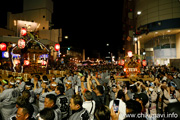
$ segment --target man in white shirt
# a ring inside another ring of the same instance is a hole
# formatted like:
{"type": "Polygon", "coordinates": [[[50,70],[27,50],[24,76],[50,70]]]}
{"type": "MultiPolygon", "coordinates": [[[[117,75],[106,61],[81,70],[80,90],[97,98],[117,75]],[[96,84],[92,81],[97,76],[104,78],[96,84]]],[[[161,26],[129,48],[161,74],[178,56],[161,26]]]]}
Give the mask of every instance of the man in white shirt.
{"type": "MultiPolygon", "coordinates": [[[[116,100],[119,100],[119,112],[120,112],[118,120],[122,120],[125,119],[126,113],[126,105],[124,101],[121,99],[125,99],[125,96],[122,90],[119,90],[116,100]]],[[[112,100],[109,105],[110,110],[111,109],[113,105],[114,101],[115,100],[112,100]]]]}
{"type": "Polygon", "coordinates": [[[91,92],[87,90],[84,94],[83,96],[85,101],[83,103],[82,107],[84,108],[89,112],[90,116],[90,120],[94,120],[95,104],[95,102],[96,101],[92,100],[92,93],[91,92]]]}

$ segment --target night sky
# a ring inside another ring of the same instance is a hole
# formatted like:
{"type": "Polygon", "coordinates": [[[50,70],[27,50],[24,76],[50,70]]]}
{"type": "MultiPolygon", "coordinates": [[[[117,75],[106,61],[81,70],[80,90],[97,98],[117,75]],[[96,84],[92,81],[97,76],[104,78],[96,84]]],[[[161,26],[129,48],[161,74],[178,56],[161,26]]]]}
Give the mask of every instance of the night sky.
{"type": "MultiPolygon", "coordinates": [[[[92,52],[100,52],[101,57],[106,56],[108,51],[112,52],[116,54],[118,50],[122,50],[122,9],[123,3],[114,2],[106,1],[107,2],[101,1],[75,1],[53,0],[54,4],[54,11],[52,17],[52,21],[54,25],[52,28],[58,29],[61,28],[63,29],[63,36],[68,35],[69,39],[65,41],[68,42],[70,47],[71,46],[77,48],[82,48],[86,49],[87,56],[93,57],[93,56],[92,52]],[[109,43],[109,47],[106,46],[106,43],[109,43]]],[[[9,11],[16,13],[18,12],[22,12],[23,8],[23,0],[18,0],[14,1],[10,0],[6,0],[3,4],[4,7],[1,7],[0,10],[1,17],[0,22],[0,27],[6,26],[6,12],[9,11]]]]}

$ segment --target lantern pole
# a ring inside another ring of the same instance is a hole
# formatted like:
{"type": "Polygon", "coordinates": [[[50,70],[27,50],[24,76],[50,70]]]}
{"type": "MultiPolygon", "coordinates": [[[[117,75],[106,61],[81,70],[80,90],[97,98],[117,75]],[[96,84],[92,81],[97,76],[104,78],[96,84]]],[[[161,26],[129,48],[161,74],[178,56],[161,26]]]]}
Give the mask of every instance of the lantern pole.
{"type": "Polygon", "coordinates": [[[50,65],[50,59],[51,53],[51,49],[49,49],[48,59],[47,63],[46,74],[51,74],[49,73],[50,65]]]}
{"type": "Polygon", "coordinates": [[[11,71],[14,72],[12,59],[12,54],[11,54],[13,47],[11,46],[10,45],[9,49],[8,53],[9,51],[9,56],[11,67],[11,71]]]}

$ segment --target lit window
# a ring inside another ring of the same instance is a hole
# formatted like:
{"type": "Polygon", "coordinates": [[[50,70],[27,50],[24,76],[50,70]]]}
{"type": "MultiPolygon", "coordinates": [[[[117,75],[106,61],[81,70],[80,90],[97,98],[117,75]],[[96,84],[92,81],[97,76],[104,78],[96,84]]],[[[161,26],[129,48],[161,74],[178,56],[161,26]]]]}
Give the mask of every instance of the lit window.
{"type": "Polygon", "coordinates": [[[17,24],[15,19],[14,22],[14,26],[18,25],[17,24]]]}

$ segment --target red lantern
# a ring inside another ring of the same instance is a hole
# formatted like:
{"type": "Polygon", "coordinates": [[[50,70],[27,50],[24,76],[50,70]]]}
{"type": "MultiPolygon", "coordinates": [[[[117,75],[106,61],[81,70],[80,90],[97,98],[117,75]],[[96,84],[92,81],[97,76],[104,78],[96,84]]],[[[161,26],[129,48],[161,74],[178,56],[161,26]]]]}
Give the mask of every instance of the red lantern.
{"type": "Polygon", "coordinates": [[[132,57],[132,51],[128,51],[128,57],[132,57]]]}
{"type": "Polygon", "coordinates": [[[124,66],[124,62],[125,63],[123,59],[121,61],[121,65],[124,66]]]}
{"type": "Polygon", "coordinates": [[[142,63],[143,66],[146,66],[147,64],[146,60],[143,60],[142,63]]]}
{"type": "Polygon", "coordinates": [[[140,59],[138,59],[137,62],[140,63],[140,59]]]}
{"type": "Polygon", "coordinates": [[[46,65],[47,63],[47,62],[43,60],[41,63],[41,65],[46,65]]]}
{"type": "Polygon", "coordinates": [[[18,42],[18,46],[21,50],[22,49],[25,47],[25,40],[23,39],[19,39],[18,42]]]}
{"type": "Polygon", "coordinates": [[[7,46],[6,45],[5,43],[1,43],[0,46],[0,50],[2,51],[6,51],[7,46]]]}
{"type": "Polygon", "coordinates": [[[29,65],[30,64],[29,60],[24,60],[24,65],[29,65]]]}
{"type": "Polygon", "coordinates": [[[59,51],[60,49],[60,44],[55,44],[55,51],[59,51]]]}
{"type": "Polygon", "coordinates": [[[25,28],[21,28],[21,34],[22,36],[26,36],[27,34],[27,30],[25,28]]]}

